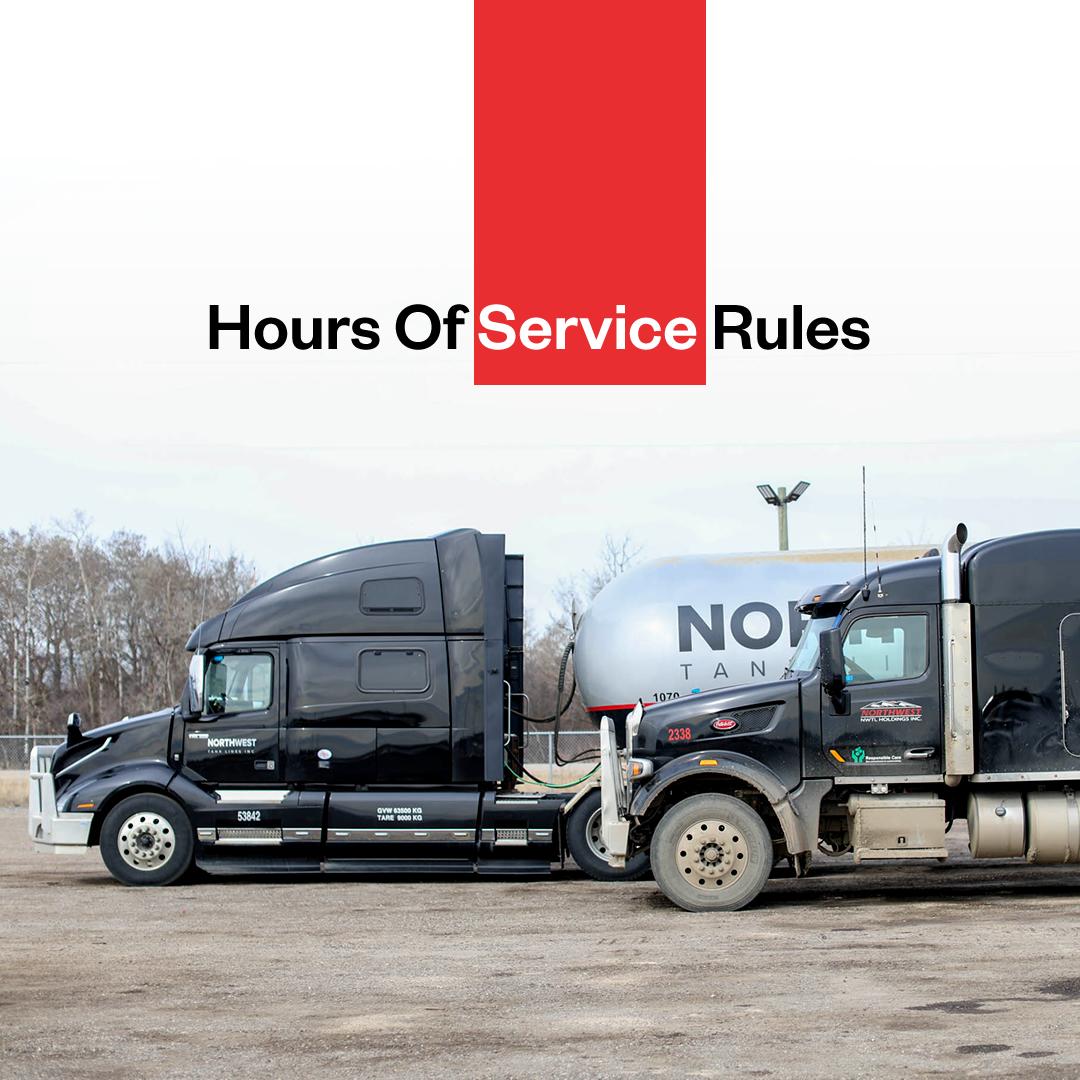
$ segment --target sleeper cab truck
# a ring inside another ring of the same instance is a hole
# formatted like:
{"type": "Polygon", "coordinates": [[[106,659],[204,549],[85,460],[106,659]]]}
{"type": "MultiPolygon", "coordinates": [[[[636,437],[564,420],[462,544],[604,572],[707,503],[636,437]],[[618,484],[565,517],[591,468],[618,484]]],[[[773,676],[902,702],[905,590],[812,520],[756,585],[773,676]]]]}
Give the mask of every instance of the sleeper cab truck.
{"type": "Polygon", "coordinates": [[[610,717],[601,720],[602,834],[613,866],[647,851],[657,884],[670,900],[688,911],[739,910],[758,896],[776,862],[786,857],[801,877],[815,854],[853,854],[854,861],[947,858],[945,836],[953,821],[966,818],[971,853],[975,858],[1020,859],[1039,864],[1080,862],[1080,596],[1080,530],[1044,532],[989,540],[964,549],[968,531],[960,524],[939,551],[845,583],[814,589],[798,605],[809,620],[783,679],[708,692],[633,712],[627,721],[627,750],[619,751],[610,717]]]}
{"type": "Polygon", "coordinates": [[[570,851],[583,870],[602,879],[641,875],[647,868],[647,856],[612,869],[599,850],[599,790],[538,794],[515,791],[523,740],[523,559],[504,552],[504,536],[459,529],[433,538],[357,547],[305,563],[264,582],[195,630],[186,646],[194,654],[179,706],[83,732],[73,717],[65,746],[33,748],[31,762],[29,829],[37,850],[76,853],[98,845],[107,870],[127,885],[160,885],[178,880],[192,864],[209,873],[407,872],[546,873],[570,851]]]}

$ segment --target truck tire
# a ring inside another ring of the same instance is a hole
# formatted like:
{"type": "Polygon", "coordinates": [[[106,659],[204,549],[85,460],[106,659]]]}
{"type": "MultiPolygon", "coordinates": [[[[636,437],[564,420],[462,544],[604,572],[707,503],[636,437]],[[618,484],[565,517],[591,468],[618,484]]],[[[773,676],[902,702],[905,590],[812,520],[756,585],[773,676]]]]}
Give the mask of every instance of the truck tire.
{"type": "Polygon", "coordinates": [[[653,835],[650,852],[654,877],[664,894],[679,907],[691,912],[739,910],[754,900],[767,882],[774,862],[772,839],[764,822],[754,809],[739,799],[727,795],[706,793],[677,802],[664,814],[653,835]]]}
{"type": "Polygon", "coordinates": [[[145,886],[170,884],[181,878],[190,867],[193,854],[193,838],[191,825],[184,809],[172,798],[145,792],[125,798],[109,811],[103,823],[99,839],[102,858],[111,875],[123,884],[145,886]]]}
{"type": "Polygon", "coordinates": [[[647,852],[638,852],[627,859],[625,868],[619,869],[610,866],[606,860],[606,851],[599,833],[601,798],[600,789],[594,789],[576,804],[566,821],[566,832],[567,846],[577,866],[591,878],[600,881],[636,880],[645,876],[649,869],[649,856],[647,852]]]}

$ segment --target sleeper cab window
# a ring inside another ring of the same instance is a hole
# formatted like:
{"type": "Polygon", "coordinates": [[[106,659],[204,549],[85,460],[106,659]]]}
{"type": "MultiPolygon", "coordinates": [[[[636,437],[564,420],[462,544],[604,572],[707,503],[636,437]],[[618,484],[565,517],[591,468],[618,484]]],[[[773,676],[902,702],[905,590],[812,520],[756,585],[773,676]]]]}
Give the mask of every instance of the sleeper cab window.
{"type": "Polygon", "coordinates": [[[853,622],[848,630],[843,647],[846,681],[849,685],[910,679],[923,675],[928,667],[928,620],[925,614],[897,614],[863,617],[853,622]]]}
{"type": "Polygon", "coordinates": [[[360,593],[360,608],[362,613],[368,615],[378,615],[382,614],[401,615],[420,614],[424,608],[424,594],[423,585],[420,579],[412,577],[398,578],[374,579],[363,582],[360,593]]]}
{"type": "Polygon", "coordinates": [[[385,648],[381,649],[366,649],[360,652],[358,667],[358,683],[360,690],[365,692],[398,693],[404,692],[415,693],[426,691],[429,686],[429,677],[427,655],[424,650],[413,648],[385,648]]]}
{"type": "Polygon", "coordinates": [[[214,714],[260,711],[270,708],[273,698],[273,661],[271,655],[263,653],[238,654],[212,653],[207,664],[205,680],[205,699],[208,712],[214,714]]]}

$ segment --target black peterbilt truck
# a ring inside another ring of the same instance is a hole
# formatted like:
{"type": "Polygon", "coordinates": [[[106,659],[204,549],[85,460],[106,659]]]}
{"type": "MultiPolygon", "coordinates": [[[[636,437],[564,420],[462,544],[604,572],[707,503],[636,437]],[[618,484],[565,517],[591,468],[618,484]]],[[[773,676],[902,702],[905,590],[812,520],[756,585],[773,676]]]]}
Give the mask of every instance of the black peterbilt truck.
{"type": "Polygon", "coordinates": [[[785,857],[804,875],[814,854],[853,854],[856,863],[904,858],[946,859],[945,835],[953,822],[966,817],[972,856],[1042,863],[1080,862],[1080,530],[1042,532],[985,541],[964,549],[968,531],[960,524],[939,551],[854,581],[813,589],[798,605],[809,620],[784,678],[770,684],[746,684],[633,711],[627,723],[627,749],[620,752],[610,718],[602,719],[602,832],[613,868],[647,851],[658,886],[674,903],[690,911],[740,909],[758,896],[776,863],[785,857]]]}
{"type": "Polygon", "coordinates": [[[210,873],[411,872],[547,873],[570,852],[583,870],[601,879],[639,876],[648,869],[645,854],[616,870],[608,866],[599,836],[600,795],[596,786],[572,794],[516,792],[523,742],[523,558],[505,554],[504,536],[460,529],[429,539],[364,546],[311,560],[263,583],[193,631],[191,669],[178,706],[83,732],[75,715],[69,721],[67,744],[32,751],[29,832],[38,851],[80,852],[99,845],[106,867],[122,883],[148,885],[176,882],[193,864],[210,873]]]}

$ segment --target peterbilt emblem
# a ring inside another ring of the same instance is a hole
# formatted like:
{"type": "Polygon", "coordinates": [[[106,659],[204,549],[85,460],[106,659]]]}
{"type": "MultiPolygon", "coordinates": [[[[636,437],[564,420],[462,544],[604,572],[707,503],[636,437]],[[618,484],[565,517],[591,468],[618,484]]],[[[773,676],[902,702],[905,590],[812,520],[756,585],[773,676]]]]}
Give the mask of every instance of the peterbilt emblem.
{"type": "Polygon", "coordinates": [[[715,731],[729,731],[738,727],[738,721],[731,717],[720,717],[712,721],[711,726],[715,731]]]}
{"type": "Polygon", "coordinates": [[[332,758],[333,754],[331,750],[326,748],[320,748],[317,752],[318,759],[322,761],[328,761],[332,758]]]}

